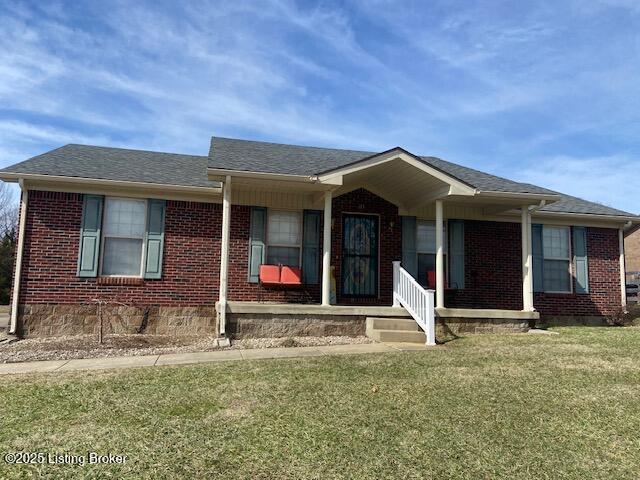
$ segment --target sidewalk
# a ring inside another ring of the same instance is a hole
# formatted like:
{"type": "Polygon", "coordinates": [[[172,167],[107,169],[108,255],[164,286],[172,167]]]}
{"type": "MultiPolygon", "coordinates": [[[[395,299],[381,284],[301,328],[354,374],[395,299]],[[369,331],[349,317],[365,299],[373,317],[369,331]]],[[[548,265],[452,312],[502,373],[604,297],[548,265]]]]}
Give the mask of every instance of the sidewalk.
{"type": "Polygon", "coordinates": [[[286,358],[293,358],[392,352],[405,351],[426,350],[430,348],[420,344],[402,343],[373,343],[369,344],[338,345],[305,347],[223,350],[219,351],[135,356],[106,357],[98,358],[23,362],[0,364],[0,374],[30,373],[103,369],[147,367],[169,365],[180,365],[227,361],[286,358]]]}

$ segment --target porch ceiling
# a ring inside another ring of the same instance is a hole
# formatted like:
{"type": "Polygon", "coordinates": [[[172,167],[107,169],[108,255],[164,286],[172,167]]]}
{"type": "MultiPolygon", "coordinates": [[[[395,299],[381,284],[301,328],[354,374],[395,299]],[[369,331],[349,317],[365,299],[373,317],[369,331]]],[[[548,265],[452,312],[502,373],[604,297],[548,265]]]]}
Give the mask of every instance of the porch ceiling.
{"type": "Polygon", "coordinates": [[[361,187],[403,208],[415,208],[430,202],[438,198],[446,197],[450,191],[449,184],[419,169],[400,158],[397,158],[380,164],[345,175],[343,179],[343,185],[333,194],[336,196],[361,187]]]}

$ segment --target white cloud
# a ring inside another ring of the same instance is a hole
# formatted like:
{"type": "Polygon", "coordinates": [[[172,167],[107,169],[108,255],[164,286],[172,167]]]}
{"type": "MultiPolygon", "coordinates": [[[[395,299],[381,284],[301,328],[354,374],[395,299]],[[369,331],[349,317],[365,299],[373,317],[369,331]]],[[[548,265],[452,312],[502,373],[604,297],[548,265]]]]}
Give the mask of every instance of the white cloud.
{"type": "Polygon", "coordinates": [[[615,155],[609,156],[580,158],[563,155],[536,160],[516,175],[516,180],[535,184],[558,191],[634,213],[640,212],[638,185],[640,185],[640,161],[636,158],[626,155],[615,155]]]}

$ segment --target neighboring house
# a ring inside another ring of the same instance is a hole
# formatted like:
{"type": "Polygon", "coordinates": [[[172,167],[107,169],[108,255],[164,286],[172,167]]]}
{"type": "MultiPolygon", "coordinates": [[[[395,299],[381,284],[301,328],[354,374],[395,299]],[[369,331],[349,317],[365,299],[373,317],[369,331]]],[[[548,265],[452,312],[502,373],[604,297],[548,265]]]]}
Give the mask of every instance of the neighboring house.
{"type": "Polygon", "coordinates": [[[536,186],[511,181],[431,157],[419,157],[399,147],[378,153],[276,144],[214,137],[207,157],[78,145],[68,145],[1,170],[0,179],[20,183],[23,191],[11,328],[22,336],[90,332],[97,330],[97,300],[103,302],[102,313],[110,330],[184,334],[218,333],[225,335],[363,334],[366,317],[408,317],[405,309],[390,307],[400,293],[394,275],[411,275],[417,284],[435,289],[435,306],[441,328],[457,331],[521,330],[538,321],[587,321],[615,313],[624,303],[623,229],[640,220],[637,216],[536,186]]]}
{"type": "Polygon", "coordinates": [[[626,264],[626,269],[627,277],[631,280],[640,280],[640,230],[637,226],[632,228],[628,231],[624,241],[626,264]]]}

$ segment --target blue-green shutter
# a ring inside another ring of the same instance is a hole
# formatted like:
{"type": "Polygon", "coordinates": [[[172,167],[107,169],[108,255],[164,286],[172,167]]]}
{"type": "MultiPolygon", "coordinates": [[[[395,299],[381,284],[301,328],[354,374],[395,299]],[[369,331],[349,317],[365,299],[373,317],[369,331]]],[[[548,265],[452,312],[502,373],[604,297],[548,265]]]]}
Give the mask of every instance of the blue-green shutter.
{"type": "Polygon", "coordinates": [[[573,253],[575,270],[576,286],[576,293],[589,293],[588,278],[588,264],[586,242],[586,229],[583,227],[573,227],[573,253]]]}
{"type": "Polygon", "coordinates": [[[149,199],[147,209],[146,253],[144,278],[151,279],[160,279],[162,275],[162,268],[165,218],[166,204],[166,200],[149,199]]]}
{"type": "Polygon", "coordinates": [[[101,233],[102,213],[104,200],[104,196],[90,195],[84,195],[83,202],[82,222],[80,236],[79,254],[78,258],[77,273],[78,277],[96,277],[98,272],[101,233]]]}
{"type": "Polygon", "coordinates": [[[302,263],[302,273],[303,283],[308,284],[317,284],[319,280],[320,242],[320,222],[321,212],[316,210],[305,210],[303,216],[303,240],[302,263]]]}
{"type": "Polygon", "coordinates": [[[542,292],[544,289],[544,264],[542,232],[543,226],[540,224],[532,224],[532,245],[533,267],[533,280],[534,292],[542,292]]]}
{"type": "Polygon", "coordinates": [[[416,242],[416,217],[410,216],[401,216],[402,228],[402,267],[415,278],[417,277],[418,264],[416,242]]]}
{"type": "Polygon", "coordinates": [[[262,207],[251,207],[250,224],[249,253],[248,281],[254,283],[259,282],[259,269],[260,265],[265,263],[266,259],[266,233],[267,209],[262,207]]]}
{"type": "Polygon", "coordinates": [[[457,289],[464,289],[464,278],[465,274],[464,261],[464,221],[460,220],[449,220],[449,251],[450,259],[449,282],[450,287],[457,289]]]}

